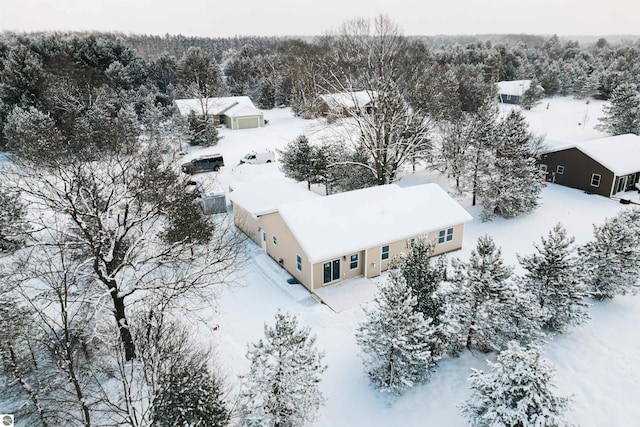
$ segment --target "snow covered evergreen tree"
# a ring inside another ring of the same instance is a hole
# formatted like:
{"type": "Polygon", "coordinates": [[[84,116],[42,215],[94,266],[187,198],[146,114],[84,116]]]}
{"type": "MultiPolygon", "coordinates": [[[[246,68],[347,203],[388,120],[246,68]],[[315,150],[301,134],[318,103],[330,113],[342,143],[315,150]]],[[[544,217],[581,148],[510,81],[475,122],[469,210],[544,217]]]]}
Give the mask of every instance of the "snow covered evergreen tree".
{"type": "Polygon", "coordinates": [[[389,280],[379,288],[379,296],[373,309],[366,311],[368,319],[357,328],[356,339],[363,352],[365,370],[374,386],[382,391],[399,394],[419,383],[426,381],[437,363],[437,357],[431,351],[438,346],[434,329],[430,319],[425,319],[422,313],[417,310],[417,301],[401,272],[395,269],[390,271],[389,280]]]}
{"type": "Polygon", "coordinates": [[[5,252],[10,252],[22,246],[26,237],[27,225],[25,216],[26,214],[26,207],[21,201],[19,193],[11,190],[3,185],[0,188],[0,253],[5,252]]]}
{"type": "Polygon", "coordinates": [[[160,382],[153,401],[153,425],[157,427],[197,426],[223,427],[228,425],[229,415],[223,396],[224,392],[220,379],[211,373],[205,356],[210,355],[206,352],[194,352],[183,359],[161,378],[160,382]]]}
{"type": "Polygon", "coordinates": [[[594,233],[595,239],[579,249],[583,264],[587,273],[586,282],[594,298],[601,300],[610,299],[617,295],[623,295],[629,293],[636,293],[640,288],[640,210],[636,209],[620,211],[617,216],[609,219],[601,226],[594,225],[594,233]]]}
{"type": "Polygon", "coordinates": [[[553,332],[562,332],[569,326],[581,324],[588,318],[587,308],[588,304],[583,300],[589,295],[583,284],[580,261],[576,256],[576,251],[573,245],[575,238],[567,236],[566,230],[561,224],[557,224],[548,234],[547,238],[541,237],[541,245],[535,245],[536,253],[526,256],[518,256],[518,260],[526,272],[522,280],[522,285],[536,296],[544,317],[543,327],[553,332]]]}
{"type": "MultiPolygon", "coordinates": [[[[202,100],[209,97],[218,96],[227,93],[228,89],[224,80],[221,69],[212,55],[201,48],[192,46],[185,51],[178,63],[179,79],[184,93],[190,96],[198,98],[202,100]]],[[[207,115],[206,111],[202,112],[207,115]]]]}
{"type": "Polygon", "coordinates": [[[545,94],[544,89],[540,85],[537,79],[535,78],[531,80],[529,88],[524,92],[520,102],[521,107],[525,109],[525,110],[529,110],[540,103],[545,94]]]}
{"type": "Polygon", "coordinates": [[[524,344],[538,339],[540,324],[540,314],[534,301],[533,296],[523,291],[511,281],[512,268],[504,264],[500,250],[487,234],[478,239],[476,249],[472,251],[468,262],[453,261],[454,271],[453,288],[447,296],[446,312],[443,323],[447,324],[447,336],[450,342],[450,352],[456,354],[462,346],[486,352],[503,348],[509,340],[516,340],[524,344]]]}
{"type": "Polygon", "coordinates": [[[553,370],[542,356],[540,347],[523,348],[515,342],[510,342],[507,348],[498,355],[497,362],[487,362],[493,370],[489,373],[474,369],[469,379],[472,396],[461,406],[461,413],[470,423],[471,427],[571,427],[572,425],[564,416],[570,399],[556,396],[553,392],[553,370]]]}
{"type": "Polygon", "coordinates": [[[297,181],[306,181],[309,190],[312,184],[319,182],[317,169],[315,166],[316,148],[310,144],[309,140],[304,135],[300,135],[293,141],[289,142],[283,150],[277,150],[280,157],[281,168],[283,173],[288,177],[297,181]]]}
{"type": "Polygon", "coordinates": [[[472,145],[472,136],[475,132],[474,125],[474,119],[472,115],[468,113],[461,113],[459,116],[450,120],[439,122],[438,127],[439,127],[438,138],[434,147],[433,161],[435,168],[443,172],[455,180],[456,190],[461,190],[463,182],[469,173],[470,165],[474,164],[473,154],[476,147],[472,145]]]}
{"type": "Polygon", "coordinates": [[[476,206],[476,201],[479,196],[482,177],[490,173],[489,168],[495,153],[494,147],[496,143],[497,135],[497,129],[498,111],[493,100],[487,98],[478,110],[471,126],[472,130],[471,141],[468,150],[472,164],[466,174],[467,178],[466,180],[470,188],[472,195],[472,205],[476,206]]]}
{"type": "MultiPolygon", "coordinates": [[[[433,259],[434,243],[425,236],[419,236],[411,244],[407,252],[396,258],[392,262],[392,268],[398,268],[416,300],[416,310],[423,314],[425,320],[430,320],[431,326],[435,332],[434,338],[443,339],[439,326],[440,318],[444,311],[444,297],[440,291],[440,287],[446,275],[446,259],[442,256],[433,259]]],[[[440,355],[442,345],[434,346],[430,350],[433,355],[440,355]]],[[[437,340],[429,339],[435,345],[437,340]]]]}
{"type": "Polygon", "coordinates": [[[297,318],[290,314],[284,314],[279,311],[276,315],[275,326],[264,325],[265,338],[249,346],[247,357],[250,362],[250,371],[243,379],[243,387],[240,412],[241,424],[247,426],[296,427],[311,422],[316,418],[318,410],[325,400],[319,389],[322,374],[327,367],[321,362],[324,355],[315,348],[315,336],[310,335],[309,327],[299,327],[297,318]]]}
{"type": "Polygon", "coordinates": [[[4,125],[3,134],[7,142],[7,148],[18,155],[42,163],[39,161],[55,156],[61,156],[68,144],[63,137],[62,133],[58,130],[52,117],[34,107],[23,108],[15,106],[8,115],[4,125]]]}
{"type": "Polygon", "coordinates": [[[610,98],[610,104],[603,107],[603,116],[599,118],[600,124],[596,126],[596,129],[615,135],[627,134],[628,133],[640,135],[640,93],[637,86],[632,83],[624,83],[619,85],[614,89],[610,98]]]}
{"type": "Polygon", "coordinates": [[[489,166],[486,173],[479,179],[478,195],[488,217],[497,214],[506,218],[510,218],[533,210],[537,207],[540,193],[544,184],[542,176],[536,164],[536,157],[538,153],[540,141],[529,132],[526,120],[518,110],[512,110],[507,117],[502,120],[499,126],[499,134],[494,154],[489,160],[489,166]]]}
{"type": "Polygon", "coordinates": [[[213,146],[218,142],[219,138],[217,129],[213,121],[209,116],[203,115],[198,115],[192,110],[187,117],[188,131],[188,140],[190,145],[213,146]]]}

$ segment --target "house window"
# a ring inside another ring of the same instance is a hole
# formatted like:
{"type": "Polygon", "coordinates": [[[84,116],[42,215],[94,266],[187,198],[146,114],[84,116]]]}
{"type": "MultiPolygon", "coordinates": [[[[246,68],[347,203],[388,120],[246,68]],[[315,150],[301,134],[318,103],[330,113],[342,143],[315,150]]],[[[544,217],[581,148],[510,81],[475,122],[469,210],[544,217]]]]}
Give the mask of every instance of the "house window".
{"type": "Polygon", "coordinates": [[[272,237],[273,245],[277,245],[277,238],[274,234],[272,237]]]}
{"type": "Polygon", "coordinates": [[[454,231],[453,227],[448,229],[439,231],[438,242],[439,244],[443,244],[443,243],[453,241],[454,231]]]}
{"type": "Polygon", "coordinates": [[[415,246],[416,240],[416,238],[410,238],[408,242],[408,248],[410,248],[414,246],[415,246]]]}
{"type": "Polygon", "coordinates": [[[302,271],[302,260],[301,256],[297,255],[296,256],[296,267],[298,271],[302,271]]]}
{"type": "Polygon", "coordinates": [[[382,246],[381,257],[382,260],[385,260],[389,258],[389,253],[390,249],[389,245],[384,245],[386,246],[382,246]]]}
{"type": "Polygon", "coordinates": [[[545,164],[540,164],[539,166],[539,170],[545,173],[547,173],[547,165],[545,164]]]}
{"type": "Polygon", "coordinates": [[[359,255],[357,254],[352,254],[350,258],[350,269],[356,269],[358,268],[359,260],[359,255]]]}
{"type": "Polygon", "coordinates": [[[564,166],[562,165],[557,165],[556,170],[557,174],[563,174],[564,172],[564,166]]]}
{"type": "Polygon", "coordinates": [[[599,187],[601,179],[601,175],[593,173],[591,179],[591,186],[598,187],[599,187]]]}

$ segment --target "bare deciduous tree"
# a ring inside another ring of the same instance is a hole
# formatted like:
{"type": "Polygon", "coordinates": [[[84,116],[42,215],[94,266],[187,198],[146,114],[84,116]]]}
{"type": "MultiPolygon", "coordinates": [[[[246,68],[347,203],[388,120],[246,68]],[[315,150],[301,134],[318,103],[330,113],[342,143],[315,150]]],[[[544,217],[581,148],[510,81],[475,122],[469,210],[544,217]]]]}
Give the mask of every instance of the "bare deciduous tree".
{"type": "Polygon", "coordinates": [[[18,173],[14,175],[15,185],[22,189],[34,214],[34,221],[38,227],[66,244],[64,249],[73,252],[93,284],[106,291],[128,360],[135,358],[135,346],[127,321],[127,301],[136,302],[135,294],[170,289],[176,302],[182,295],[209,292],[239,265],[241,253],[238,243],[242,238],[230,222],[223,218],[214,221],[199,214],[193,201],[185,200],[183,186],[170,164],[163,159],[161,147],[151,144],[132,154],[102,153],[103,160],[84,161],[70,155],[64,162],[52,162],[46,171],[27,161],[21,162],[18,173]],[[190,227],[168,238],[172,223],[183,221],[185,214],[190,220],[190,227]]]}
{"type": "Polygon", "coordinates": [[[378,16],[371,24],[368,20],[357,19],[345,23],[339,33],[334,36],[334,53],[331,76],[321,83],[324,93],[342,93],[351,98],[343,112],[349,118],[343,124],[349,127],[353,147],[358,147],[366,152],[370,158],[369,163],[359,162],[357,166],[367,168],[375,176],[378,186],[395,181],[401,166],[427,155],[429,146],[430,119],[420,110],[409,105],[408,91],[414,76],[420,72],[421,63],[410,55],[409,43],[397,26],[384,16],[378,16]],[[361,102],[362,91],[367,94],[368,102],[361,102]]]}

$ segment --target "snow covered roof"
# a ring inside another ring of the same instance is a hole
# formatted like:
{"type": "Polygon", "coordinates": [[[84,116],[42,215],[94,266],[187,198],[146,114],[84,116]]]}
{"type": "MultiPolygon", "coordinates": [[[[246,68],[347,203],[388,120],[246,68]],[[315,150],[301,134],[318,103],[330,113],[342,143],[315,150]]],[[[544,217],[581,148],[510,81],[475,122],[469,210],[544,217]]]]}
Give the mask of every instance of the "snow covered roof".
{"type": "Polygon", "coordinates": [[[352,252],[407,238],[426,232],[441,229],[472,220],[472,216],[436,184],[425,184],[407,187],[391,184],[327,196],[280,206],[279,211],[283,219],[313,263],[352,252]]]}
{"type": "Polygon", "coordinates": [[[284,204],[313,199],[321,197],[298,184],[288,180],[272,177],[262,177],[246,182],[233,182],[230,187],[234,189],[229,194],[229,199],[240,206],[248,212],[256,217],[277,211],[279,206],[284,204]]]}
{"type": "MultiPolygon", "coordinates": [[[[249,97],[245,96],[235,96],[231,97],[207,98],[200,99],[198,98],[184,99],[178,99],[174,101],[181,115],[185,116],[189,114],[193,111],[197,114],[201,114],[205,111],[210,115],[216,115],[227,114],[229,109],[240,107],[250,107],[253,111],[251,115],[256,115],[255,111],[262,114],[257,110],[249,97]]],[[[236,118],[238,115],[236,109],[236,118]]]]}
{"type": "Polygon", "coordinates": [[[330,108],[334,109],[341,108],[352,109],[357,106],[362,108],[372,101],[372,96],[377,95],[369,91],[356,91],[354,92],[341,92],[321,95],[320,97],[330,108]]]}
{"type": "Polygon", "coordinates": [[[242,117],[259,116],[263,115],[261,111],[254,107],[249,105],[237,104],[224,112],[225,115],[231,117],[242,117]]]}
{"type": "Polygon", "coordinates": [[[581,151],[614,173],[619,176],[626,175],[640,171],[640,136],[632,134],[625,134],[611,137],[602,138],[570,144],[563,144],[556,141],[551,142],[546,152],[555,152],[571,148],[575,148],[581,151]]]}
{"type": "Polygon", "coordinates": [[[498,93],[502,95],[521,96],[523,95],[525,91],[529,89],[532,80],[515,80],[513,81],[501,81],[497,82],[498,88],[498,93]]]}

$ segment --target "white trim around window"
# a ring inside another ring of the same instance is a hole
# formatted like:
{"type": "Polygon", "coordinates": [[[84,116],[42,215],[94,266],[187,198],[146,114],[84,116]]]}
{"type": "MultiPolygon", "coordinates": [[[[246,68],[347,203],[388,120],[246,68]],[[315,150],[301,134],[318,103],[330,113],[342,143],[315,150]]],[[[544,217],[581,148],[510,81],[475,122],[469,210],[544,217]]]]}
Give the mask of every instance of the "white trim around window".
{"type": "Polygon", "coordinates": [[[389,259],[390,251],[390,246],[388,245],[383,245],[381,249],[381,260],[385,260],[389,259]]]}
{"type": "Polygon", "coordinates": [[[565,169],[563,165],[557,165],[556,168],[556,173],[559,174],[564,174],[564,171],[565,169]]]}
{"type": "Polygon", "coordinates": [[[591,186],[595,187],[599,187],[601,180],[601,176],[602,175],[593,173],[591,179],[591,186]]]}
{"type": "Polygon", "coordinates": [[[359,254],[352,254],[350,257],[350,269],[357,269],[359,265],[359,254]]]}
{"type": "Polygon", "coordinates": [[[438,236],[438,244],[443,244],[452,241],[454,237],[454,228],[449,228],[445,230],[440,230],[438,236]]]}

